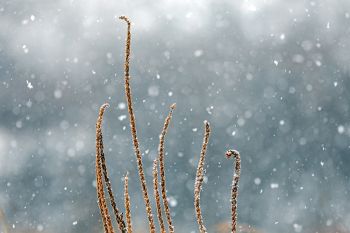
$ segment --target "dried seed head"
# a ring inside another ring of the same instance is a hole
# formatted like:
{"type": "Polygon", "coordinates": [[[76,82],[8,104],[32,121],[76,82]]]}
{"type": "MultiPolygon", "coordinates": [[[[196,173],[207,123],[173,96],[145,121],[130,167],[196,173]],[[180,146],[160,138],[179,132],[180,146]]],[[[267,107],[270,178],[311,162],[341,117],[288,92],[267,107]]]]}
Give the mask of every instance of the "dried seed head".
{"type": "Polygon", "coordinates": [[[236,233],[237,229],[237,208],[238,188],[238,183],[240,178],[241,168],[241,161],[239,152],[235,150],[228,150],[225,154],[227,158],[235,157],[233,158],[235,158],[233,178],[232,182],[231,191],[231,223],[232,227],[231,229],[231,233],[236,233]]]}
{"type": "Polygon", "coordinates": [[[176,103],[174,103],[169,107],[173,110],[176,108],[176,103]]]}
{"type": "Polygon", "coordinates": [[[110,105],[106,103],[101,106],[99,111],[98,118],[96,124],[96,187],[97,192],[98,204],[100,209],[103,225],[104,225],[105,233],[114,233],[114,231],[111,219],[107,205],[104,190],[102,161],[103,151],[102,126],[103,116],[105,109],[110,105]]]}
{"type": "Polygon", "coordinates": [[[149,198],[146,181],[145,174],[143,167],[141,151],[140,152],[139,144],[136,127],[136,121],[133,109],[133,105],[132,94],[130,84],[130,73],[129,75],[130,64],[129,66],[130,60],[131,35],[130,20],[126,16],[122,16],[119,18],[127,23],[127,35],[125,47],[125,53],[124,76],[124,81],[125,95],[127,103],[129,116],[131,134],[135,152],[138,171],[141,184],[142,191],[145,204],[147,216],[151,233],[155,233],[155,226],[152,211],[151,204],[149,198]]]}
{"type": "Polygon", "coordinates": [[[126,21],[129,25],[131,23],[128,17],[126,16],[120,16],[119,19],[126,21]]]}
{"type": "Polygon", "coordinates": [[[227,158],[229,158],[233,156],[234,157],[236,157],[240,155],[238,151],[236,150],[228,150],[225,154],[227,158]]]}
{"type": "Polygon", "coordinates": [[[175,103],[170,106],[170,110],[164,122],[163,128],[159,138],[160,138],[160,140],[158,148],[158,153],[160,170],[161,190],[161,194],[163,201],[164,208],[167,221],[169,230],[169,233],[174,233],[174,224],[173,226],[169,205],[167,195],[166,183],[165,172],[165,158],[164,153],[165,149],[164,147],[166,134],[172,117],[172,114],[176,106],[176,104],[175,103]]]}
{"type": "Polygon", "coordinates": [[[196,214],[197,222],[199,226],[199,232],[202,233],[207,233],[207,230],[204,224],[202,215],[201,211],[200,200],[200,193],[204,176],[204,171],[205,157],[210,135],[210,126],[208,121],[204,121],[205,127],[204,135],[203,140],[202,147],[198,164],[194,189],[194,203],[196,214]]]}

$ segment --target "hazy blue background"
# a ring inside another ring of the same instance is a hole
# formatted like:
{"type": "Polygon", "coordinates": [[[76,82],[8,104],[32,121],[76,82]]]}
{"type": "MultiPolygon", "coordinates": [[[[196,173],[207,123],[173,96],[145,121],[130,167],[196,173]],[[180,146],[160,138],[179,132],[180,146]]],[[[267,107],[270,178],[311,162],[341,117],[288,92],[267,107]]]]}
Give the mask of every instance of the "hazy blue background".
{"type": "Polygon", "coordinates": [[[206,182],[203,186],[202,203],[205,222],[212,233],[217,224],[228,222],[230,218],[230,188],[232,173],[232,161],[225,160],[224,153],[230,147],[240,151],[242,156],[242,171],[239,200],[239,223],[251,225],[267,233],[289,232],[321,233],[350,232],[350,109],[350,79],[349,75],[350,47],[350,0],[298,1],[277,0],[207,1],[171,0],[158,1],[130,0],[35,0],[0,0],[0,207],[5,213],[12,232],[81,233],[102,232],[95,187],[95,124],[99,106],[107,101],[112,105],[106,113],[104,128],[105,148],[113,186],[117,200],[122,209],[122,177],[129,170],[134,227],[141,229],[145,223],[145,212],[132,147],[123,87],[123,65],[126,24],[117,18],[121,15],[128,15],[133,22],[132,31],[131,83],[134,95],[138,130],[149,187],[152,162],[157,153],[158,137],[170,104],[177,103],[166,144],[166,162],[169,194],[177,232],[198,232],[193,209],[193,183],[203,135],[203,120],[209,120],[213,128],[207,155],[206,182]]]}

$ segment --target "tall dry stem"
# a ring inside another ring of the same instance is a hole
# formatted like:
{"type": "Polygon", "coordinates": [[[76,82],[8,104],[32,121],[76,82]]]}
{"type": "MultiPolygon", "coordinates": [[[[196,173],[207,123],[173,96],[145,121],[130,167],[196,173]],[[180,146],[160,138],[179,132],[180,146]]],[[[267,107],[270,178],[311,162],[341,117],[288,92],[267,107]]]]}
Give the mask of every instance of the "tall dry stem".
{"type": "Polygon", "coordinates": [[[128,108],[129,117],[130,123],[131,134],[132,136],[135,153],[136,154],[138,170],[140,178],[143,196],[145,203],[148,220],[151,233],[155,233],[155,226],[153,217],[152,210],[149,198],[145,176],[143,168],[141,152],[140,152],[138,139],[137,138],[136,123],[135,116],[133,111],[132,92],[131,94],[130,81],[129,67],[130,55],[131,34],[130,30],[131,24],[129,19],[125,16],[121,16],[120,19],[124,20],[127,24],[127,33],[125,53],[125,65],[124,69],[125,75],[124,79],[125,83],[125,92],[128,108]]]}
{"type": "MultiPolygon", "coordinates": [[[[112,189],[108,173],[106,164],[105,157],[103,149],[101,151],[101,162],[104,178],[107,188],[111,205],[113,209],[115,215],[116,221],[120,230],[122,233],[126,233],[126,227],[125,222],[123,218],[123,214],[121,213],[117,207],[112,189]]],[[[101,141],[101,148],[103,148],[102,139],[101,141]]]]}
{"type": "Polygon", "coordinates": [[[155,158],[153,164],[153,183],[154,195],[156,203],[157,211],[157,215],[160,227],[161,233],[165,233],[165,227],[162,215],[161,204],[160,199],[160,195],[158,187],[158,171],[157,166],[158,168],[158,162],[157,158],[155,158]]]}
{"type": "Polygon", "coordinates": [[[195,199],[194,203],[196,214],[198,224],[200,233],[206,233],[207,231],[205,226],[204,225],[202,216],[201,212],[200,201],[200,194],[204,176],[204,171],[205,157],[209,139],[210,133],[210,126],[208,122],[209,121],[204,121],[205,128],[203,142],[197,169],[196,176],[194,191],[194,199],[195,199]]]}
{"type": "Polygon", "coordinates": [[[114,231],[106,202],[104,191],[103,179],[101,159],[103,152],[103,148],[102,127],[103,116],[105,109],[110,106],[107,102],[100,107],[98,118],[96,124],[96,185],[98,202],[104,227],[105,233],[114,233],[114,231]]]}
{"type": "Polygon", "coordinates": [[[0,227],[1,225],[0,229],[2,229],[3,233],[9,233],[9,228],[6,220],[4,211],[0,208],[0,227]]]}
{"type": "Polygon", "coordinates": [[[132,227],[131,216],[130,199],[128,188],[128,173],[127,173],[124,179],[124,198],[125,208],[127,227],[127,233],[132,233],[132,227]]]}
{"type": "Polygon", "coordinates": [[[236,233],[237,229],[237,208],[238,188],[238,183],[240,178],[241,168],[241,161],[239,152],[235,150],[228,150],[225,155],[228,158],[234,157],[235,161],[234,166],[235,170],[234,171],[231,189],[231,214],[232,226],[231,233],[236,233]]]}
{"type": "Polygon", "coordinates": [[[174,227],[172,221],[170,210],[167,198],[166,180],[165,175],[165,169],[164,148],[165,138],[172,116],[174,110],[176,106],[176,104],[175,103],[170,106],[170,110],[168,115],[165,120],[162,131],[160,135],[160,140],[158,149],[160,165],[161,186],[161,190],[163,202],[164,207],[170,233],[174,233],[174,227]]]}

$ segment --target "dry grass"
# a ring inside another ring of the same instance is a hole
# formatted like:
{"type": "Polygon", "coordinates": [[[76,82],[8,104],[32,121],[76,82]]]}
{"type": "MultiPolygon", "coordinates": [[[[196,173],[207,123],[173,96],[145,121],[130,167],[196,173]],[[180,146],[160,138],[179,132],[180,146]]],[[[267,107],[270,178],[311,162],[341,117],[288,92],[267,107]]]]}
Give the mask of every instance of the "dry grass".
{"type": "Polygon", "coordinates": [[[103,116],[105,109],[110,105],[106,104],[103,104],[100,109],[96,125],[96,177],[97,193],[97,197],[103,223],[105,232],[108,233],[114,233],[114,231],[111,219],[107,205],[104,191],[103,176],[102,168],[101,159],[103,152],[103,146],[102,131],[101,127],[103,118],[103,116]]]}
{"type": "Polygon", "coordinates": [[[238,187],[238,183],[240,178],[241,162],[240,155],[238,151],[234,150],[228,150],[226,153],[226,157],[229,158],[233,157],[235,160],[234,169],[235,171],[233,177],[231,191],[231,208],[232,214],[231,212],[232,220],[232,228],[230,232],[235,233],[237,228],[237,207],[238,187]]]}
{"type": "Polygon", "coordinates": [[[127,233],[132,233],[132,227],[131,214],[131,210],[130,206],[131,206],[130,202],[130,198],[128,190],[128,173],[127,173],[124,179],[124,197],[125,209],[126,215],[127,229],[127,233]]]}
{"type": "Polygon", "coordinates": [[[210,127],[209,123],[206,121],[204,122],[205,128],[203,142],[198,165],[196,175],[196,177],[194,189],[194,203],[196,214],[197,222],[199,226],[199,229],[200,233],[206,233],[207,231],[206,227],[204,225],[202,216],[201,212],[200,201],[200,194],[201,188],[203,181],[204,175],[204,171],[205,157],[210,135],[210,127]]]}
{"type": "Polygon", "coordinates": [[[158,186],[158,172],[157,165],[158,167],[158,162],[157,158],[155,158],[153,164],[153,184],[155,200],[156,200],[157,212],[158,221],[160,226],[161,233],[165,233],[165,227],[162,215],[161,204],[159,191],[158,186]]]}
{"type": "Polygon", "coordinates": [[[140,153],[138,138],[137,139],[136,121],[135,116],[133,110],[133,106],[132,95],[130,85],[129,65],[130,57],[131,35],[131,24],[129,19],[125,16],[121,16],[120,19],[125,21],[127,24],[127,36],[126,40],[125,59],[125,66],[124,70],[125,78],[124,76],[125,88],[125,93],[127,102],[129,117],[132,139],[136,156],[138,169],[144,201],[145,201],[146,210],[149,224],[150,232],[155,233],[155,226],[153,217],[152,210],[149,198],[147,187],[143,166],[141,152],[140,153]]]}
{"type": "Polygon", "coordinates": [[[161,184],[161,190],[163,202],[169,230],[170,233],[174,233],[174,227],[172,222],[170,210],[169,205],[167,199],[167,194],[165,172],[164,150],[165,138],[172,116],[174,110],[176,106],[176,104],[175,103],[170,106],[170,110],[168,116],[166,117],[162,131],[160,135],[160,140],[158,149],[159,155],[160,168],[161,184]]]}
{"type": "MultiPolygon", "coordinates": [[[[124,200],[126,215],[126,225],[122,213],[118,210],[115,200],[107,170],[103,148],[102,129],[101,129],[104,111],[110,105],[104,104],[100,109],[96,125],[96,169],[97,197],[105,233],[114,233],[111,219],[107,205],[104,189],[106,186],[109,196],[109,200],[114,212],[119,230],[123,233],[132,233],[132,229],[130,207],[130,198],[128,190],[128,176],[125,177],[124,190],[124,200]]],[[[127,33],[125,49],[124,77],[125,95],[127,103],[129,116],[131,135],[136,158],[141,187],[146,210],[150,233],[155,233],[156,231],[152,210],[148,193],[146,181],[136,127],[136,119],[134,114],[131,88],[130,81],[130,63],[131,41],[131,22],[125,15],[119,18],[127,23],[127,33]]],[[[168,233],[175,233],[167,198],[167,194],[165,170],[165,155],[164,151],[165,139],[175,106],[175,104],[170,106],[170,110],[164,122],[163,128],[160,135],[160,139],[158,149],[158,157],[154,160],[153,167],[153,188],[156,205],[157,215],[161,233],[166,233],[165,223],[163,219],[162,208],[162,203],[168,226],[168,233]],[[159,185],[158,165],[159,163],[161,193],[159,192],[158,183],[159,185]],[[161,204],[161,197],[163,201],[161,204]]],[[[200,194],[204,176],[204,172],[205,158],[209,140],[210,132],[210,127],[209,122],[204,121],[204,137],[197,170],[194,188],[194,205],[200,233],[207,233],[202,216],[200,204],[200,194]]],[[[238,151],[230,150],[225,154],[229,157],[235,157],[235,172],[233,177],[231,202],[232,206],[232,233],[236,233],[237,225],[237,207],[238,185],[240,170],[240,157],[238,151]]]]}
{"type": "Polygon", "coordinates": [[[9,227],[6,220],[5,215],[2,209],[0,207],[0,227],[1,225],[0,229],[1,229],[3,233],[9,233],[9,227]]]}

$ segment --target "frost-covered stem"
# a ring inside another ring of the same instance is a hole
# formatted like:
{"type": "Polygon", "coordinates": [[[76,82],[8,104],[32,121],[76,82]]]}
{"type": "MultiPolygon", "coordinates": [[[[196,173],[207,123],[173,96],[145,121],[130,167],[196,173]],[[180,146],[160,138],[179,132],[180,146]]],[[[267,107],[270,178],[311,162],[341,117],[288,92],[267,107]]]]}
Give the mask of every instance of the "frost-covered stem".
{"type": "Polygon", "coordinates": [[[121,213],[117,207],[114,196],[110,181],[107,169],[104,152],[103,149],[103,144],[101,139],[101,154],[100,152],[101,158],[101,162],[104,178],[107,188],[111,205],[113,209],[115,215],[116,221],[120,230],[122,233],[126,233],[126,227],[125,222],[123,218],[123,214],[121,213]]]}
{"type": "Polygon", "coordinates": [[[240,178],[241,166],[241,161],[239,152],[235,150],[228,150],[225,154],[227,158],[235,157],[234,169],[235,168],[233,176],[232,186],[231,193],[231,210],[232,228],[231,233],[236,233],[237,229],[237,207],[238,187],[238,183],[240,178]]]}
{"type": "Polygon", "coordinates": [[[124,195],[125,211],[126,215],[127,229],[127,233],[132,233],[132,226],[131,217],[130,202],[130,198],[128,190],[128,173],[127,173],[124,179],[124,195]]]}
{"type": "Polygon", "coordinates": [[[176,105],[175,103],[170,106],[170,110],[168,116],[166,117],[162,131],[160,135],[160,140],[158,149],[159,155],[160,166],[161,186],[161,190],[163,202],[164,207],[170,233],[174,233],[174,226],[173,226],[171,217],[170,210],[167,198],[166,182],[165,173],[164,151],[164,149],[165,138],[172,116],[173,110],[175,109],[176,105]]]}
{"type": "Polygon", "coordinates": [[[127,16],[120,16],[119,19],[124,20],[127,24],[127,35],[126,39],[125,54],[125,60],[124,67],[125,77],[130,77],[129,70],[130,59],[131,43],[131,23],[127,16]]]}
{"type": "Polygon", "coordinates": [[[104,191],[103,178],[102,170],[101,166],[101,159],[103,152],[103,143],[101,125],[102,125],[103,115],[105,110],[109,105],[107,102],[100,107],[98,118],[96,124],[96,185],[98,202],[105,231],[105,233],[114,233],[114,231],[111,220],[106,202],[104,191]]]}
{"type": "Polygon", "coordinates": [[[141,153],[139,147],[139,143],[137,138],[136,123],[135,116],[133,111],[133,107],[132,96],[130,85],[129,65],[130,55],[130,45],[131,39],[130,26],[131,24],[129,19],[125,16],[121,16],[120,19],[124,20],[128,25],[127,34],[126,44],[125,57],[125,79],[124,77],[125,85],[125,92],[128,108],[130,124],[131,133],[133,141],[134,149],[136,155],[137,161],[138,170],[140,178],[143,196],[145,203],[148,220],[151,233],[155,233],[155,226],[151,206],[148,194],[146,181],[144,172],[143,167],[141,153]]]}
{"type": "Polygon", "coordinates": [[[205,226],[204,225],[202,216],[201,212],[200,201],[200,193],[203,180],[204,176],[204,171],[205,157],[208,143],[210,134],[210,127],[209,123],[206,121],[204,122],[205,126],[205,130],[200,157],[198,164],[194,189],[194,203],[196,214],[198,224],[200,233],[206,233],[207,231],[205,226]]]}
{"type": "Polygon", "coordinates": [[[114,196],[110,181],[106,164],[104,152],[103,147],[102,132],[101,130],[100,145],[100,157],[102,168],[104,178],[107,188],[111,205],[113,209],[115,215],[116,221],[120,230],[122,233],[126,233],[126,229],[125,222],[123,219],[123,215],[119,210],[117,207],[114,196]]]}
{"type": "Polygon", "coordinates": [[[158,162],[157,158],[155,158],[153,164],[153,183],[154,195],[156,203],[157,211],[157,215],[160,227],[161,233],[166,233],[165,228],[164,222],[163,220],[161,206],[159,189],[158,188],[158,169],[157,171],[158,162]]]}

